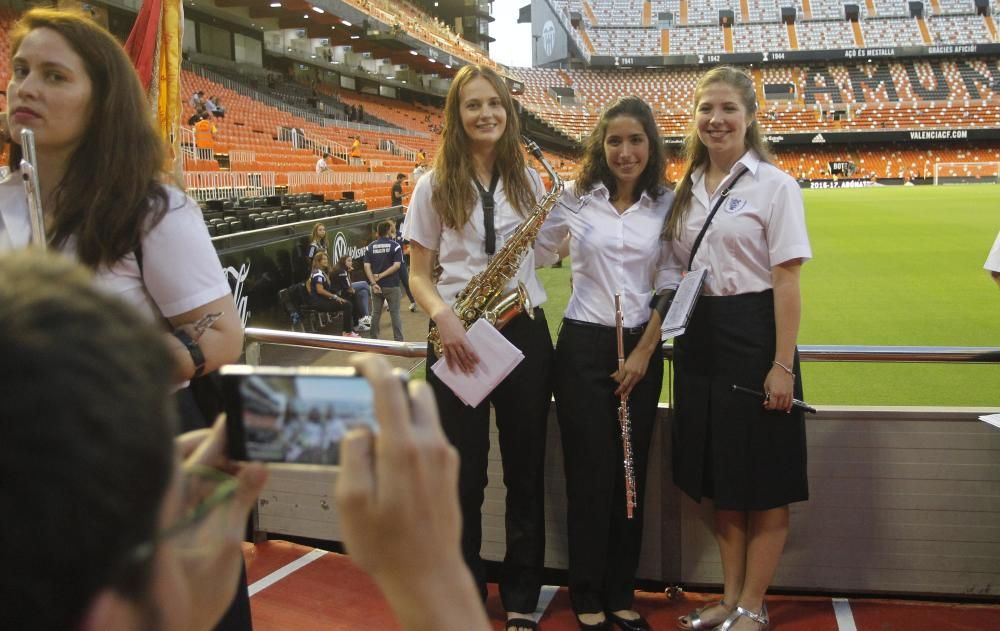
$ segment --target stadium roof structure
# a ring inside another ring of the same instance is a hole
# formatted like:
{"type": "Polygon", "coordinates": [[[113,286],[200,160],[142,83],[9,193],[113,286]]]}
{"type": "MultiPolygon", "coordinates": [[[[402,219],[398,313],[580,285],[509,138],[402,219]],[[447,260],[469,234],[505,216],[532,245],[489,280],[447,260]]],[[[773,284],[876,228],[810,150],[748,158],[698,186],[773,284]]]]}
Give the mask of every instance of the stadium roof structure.
{"type": "Polygon", "coordinates": [[[307,38],[328,40],[331,46],[351,46],[355,52],[370,53],[373,57],[390,60],[395,64],[406,64],[417,73],[430,73],[445,77],[452,76],[458,68],[469,62],[418,39],[394,25],[384,23],[348,3],[337,0],[202,0],[186,3],[199,10],[218,15],[235,23],[246,23],[248,17],[263,30],[282,29],[301,29],[307,38]]]}

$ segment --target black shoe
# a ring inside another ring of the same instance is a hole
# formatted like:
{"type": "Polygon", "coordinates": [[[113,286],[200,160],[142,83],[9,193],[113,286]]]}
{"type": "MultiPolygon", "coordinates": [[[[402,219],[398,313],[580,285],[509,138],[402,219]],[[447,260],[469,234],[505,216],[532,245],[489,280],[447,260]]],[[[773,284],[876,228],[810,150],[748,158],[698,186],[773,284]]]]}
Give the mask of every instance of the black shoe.
{"type": "Polygon", "coordinates": [[[608,619],[616,625],[623,631],[651,631],[651,628],[648,622],[641,615],[635,619],[626,619],[609,612],[605,612],[608,619]]]}
{"type": "Polygon", "coordinates": [[[506,622],[504,627],[505,631],[523,629],[527,628],[532,630],[537,631],[538,625],[534,620],[525,618],[509,618],[506,622]]]}
{"type": "Polygon", "coordinates": [[[606,618],[601,622],[593,624],[584,623],[577,615],[576,620],[581,631],[613,631],[610,621],[606,618]]]}

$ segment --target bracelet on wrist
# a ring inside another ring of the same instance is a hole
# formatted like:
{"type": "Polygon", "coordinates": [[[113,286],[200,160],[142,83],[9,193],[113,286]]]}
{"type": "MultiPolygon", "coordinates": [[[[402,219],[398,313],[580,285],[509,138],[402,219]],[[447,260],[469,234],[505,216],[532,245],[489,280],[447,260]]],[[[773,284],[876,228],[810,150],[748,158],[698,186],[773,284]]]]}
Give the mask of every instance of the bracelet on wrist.
{"type": "Polygon", "coordinates": [[[186,348],[191,357],[195,370],[192,378],[200,377],[204,371],[206,361],[203,353],[197,341],[192,338],[187,332],[182,329],[177,329],[173,331],[174,337],[178,339],[186,348]]]}
{"type": "Polygon", "coordinates": [[[790,368],[782,363],[775,360],[772,364],[782,369],[789,375],[794,378],[795,374],[790,368]]]}

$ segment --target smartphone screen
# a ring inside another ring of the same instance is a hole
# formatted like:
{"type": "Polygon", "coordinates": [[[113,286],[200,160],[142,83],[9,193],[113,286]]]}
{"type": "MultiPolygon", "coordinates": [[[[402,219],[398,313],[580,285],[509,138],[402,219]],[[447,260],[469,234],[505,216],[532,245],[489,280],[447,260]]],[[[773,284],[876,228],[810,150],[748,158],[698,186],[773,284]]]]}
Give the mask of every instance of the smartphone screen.
{"type": "Polygon", "coordinates": [[[339,445],[344,435],[351,429],[360,426],[376,430],[372,390],[368,381],[348,368],[293,368],[238,366],[225,366],[220,370],[227,415],[227,443],[229,455],[232,459],[319,465],[339,465],[339,445]]]}

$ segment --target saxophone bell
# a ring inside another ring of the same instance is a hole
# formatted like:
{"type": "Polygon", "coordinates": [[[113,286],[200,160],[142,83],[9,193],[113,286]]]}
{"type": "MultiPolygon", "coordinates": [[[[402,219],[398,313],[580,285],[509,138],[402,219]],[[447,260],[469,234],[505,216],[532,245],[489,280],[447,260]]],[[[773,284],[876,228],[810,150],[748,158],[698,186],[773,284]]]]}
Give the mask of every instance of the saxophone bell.
{"type": "Polygon", "coordinates": [[[483,313],[483,317],[498,329],[504,326],[520,313],[525,313],[529,318],[534,319],[534,309],[524,283],[519,281],[517,288],[508,293],[483,313]]]}

